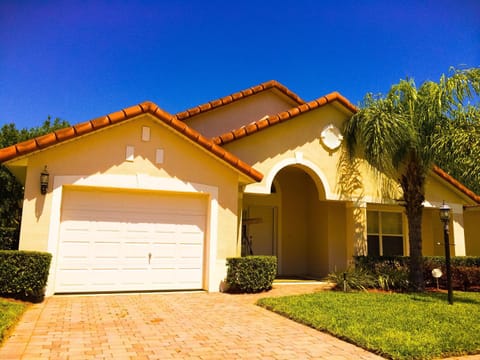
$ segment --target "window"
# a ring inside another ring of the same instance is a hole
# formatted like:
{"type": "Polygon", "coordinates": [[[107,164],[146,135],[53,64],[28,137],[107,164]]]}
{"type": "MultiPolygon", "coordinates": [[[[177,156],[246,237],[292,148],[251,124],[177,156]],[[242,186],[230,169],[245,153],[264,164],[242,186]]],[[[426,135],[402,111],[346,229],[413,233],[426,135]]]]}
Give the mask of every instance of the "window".
{"type": "Polygon", "coordinates": [[[385,256],[404,255],[404,246],[403,225],[402,214],[398,212],[367,211],[367,233],[368,255],[373,256],[385,256]]]}

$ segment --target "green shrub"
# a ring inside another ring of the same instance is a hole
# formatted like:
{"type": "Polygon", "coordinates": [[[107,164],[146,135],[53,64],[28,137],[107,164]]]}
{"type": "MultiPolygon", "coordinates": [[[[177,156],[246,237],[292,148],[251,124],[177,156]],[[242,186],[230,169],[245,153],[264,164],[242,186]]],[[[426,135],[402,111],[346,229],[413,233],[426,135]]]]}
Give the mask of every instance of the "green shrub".
{"type": "Polygon", "coordinates": [[[365,269],[361,268],[352,268],[347,269],[346,271],[339,271],[330,273],[327,277],[328,281],[332,282],[336,284],[334,288],[340,290],[348,291],[353,290],[360,290],[364,291],[370,288],[374,288],[376,284],[375,278],[371,272],[365,269]]]}
{"type": "Polygon", "coordinates": [[[44,292],[48,277],[49,268],[51,260],[51,254],[31,251],[22,251],[2,250],[0,253],[0,296],[8,297],[35,302],[39,302],[43,300],[44,292]]]}
{"type": "Polygon", "coordinates": [[[275,278],[277,271],[277,258],[274,256],[248,256],[246,257],[241,257],[227,258],[227,277],[226,281],[229,292],[239,292],[254,293],[269,290],[272,288],[272,284],[275,278]]]}
{"type": "Polygon", "coordinates": [[[0,250],[16,250],[18,249],[19,237],[19,229],[17,228],[4,227],[0,227],[0,250]]]}
{"type": "MultiPolygon", "coordinates": [[[[409,258],[403,256],[381,257],[359,256],[355,258],[356,267],[361,268],[373,274],[377,279],[377,287],[387,290],[408,290],[408,271],[409,258]]],[[[480,257],[451,257],[452,281],[452,288],[466,291],[480,287],[480,257]]],[[[424,257],[424,279],[426,287],[436,287],[436,280],[432,275],[432,270],[436,268],[440,268],[444,275],[439,279],[439,284],[442,288],[446,288],[446,274],[445,257],[436,256],[436,257],[431,256],[429,257],[424,257]]]]}

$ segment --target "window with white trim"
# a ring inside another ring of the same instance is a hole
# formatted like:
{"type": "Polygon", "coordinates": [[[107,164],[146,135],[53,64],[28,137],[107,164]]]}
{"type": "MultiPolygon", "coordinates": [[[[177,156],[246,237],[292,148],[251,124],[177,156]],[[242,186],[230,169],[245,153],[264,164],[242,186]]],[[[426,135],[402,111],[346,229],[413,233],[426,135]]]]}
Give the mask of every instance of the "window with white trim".
{"type": "Polygon", "coordinates": [[[367,234],[368,256],[387,256],[404,255],[404,249],[403,218],[402,213],[397,212],[367,211],[367,234]]]}

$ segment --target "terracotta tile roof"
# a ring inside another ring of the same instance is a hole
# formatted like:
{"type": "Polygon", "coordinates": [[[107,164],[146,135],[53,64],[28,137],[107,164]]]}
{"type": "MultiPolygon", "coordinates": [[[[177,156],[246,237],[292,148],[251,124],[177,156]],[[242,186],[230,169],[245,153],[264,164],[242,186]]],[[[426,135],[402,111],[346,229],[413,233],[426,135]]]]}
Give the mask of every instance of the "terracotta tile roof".
{"type": "Polygon", "coordinates": [[[278,82],[274,80],[271,80],[260,84],[222,98],[210,101],[210,102],[200,105],[176,114],[177,119],[184,121],[189,118],[214,109],[234,102],[269,89],[276,89],[286,95],[299,105],[306,103],[300,97],[278,82]]]}
{"type": "Polygon", "coordinates": [[[85,122],[66,128],[29,140],[1,149],[0,150],[0,163],[31,153],[92,132],[97,130],[132,118],[138,115],[147,113],[151,114],[164,123],[168,125],[213,154],[217,157],[223,160],[244,174],[257,181],[261,181],[263,177],[262,174],[238,158],[188,126],[174,116],[164,111],[155,104],[151,102],[143,102],[143,103],[85,122]]]}
{"type": "Polygon", "coordinates": [[[347,99],[337,92],[333,92],[310,102],[301,104],[298,106],[286,111],[271,116],[267,116],[255,122],[235,130],[230,131],[212,139],[217,145],[223,145],[236,140],[252,134],[279,123],[292,119],[299,115],[321,107],[333,102],[338,102],[353,113],[357,112],[357,107],[350,103],[347,99]]]}
{"type": "Polygon", "coordinates": [[[476,194],[450,175],[443,170],[437,166],[434,166],[433,169],[434,173],[435,173],[455,187],[473,200],[479,204],[480,204],[480,196],[476,194]]]}

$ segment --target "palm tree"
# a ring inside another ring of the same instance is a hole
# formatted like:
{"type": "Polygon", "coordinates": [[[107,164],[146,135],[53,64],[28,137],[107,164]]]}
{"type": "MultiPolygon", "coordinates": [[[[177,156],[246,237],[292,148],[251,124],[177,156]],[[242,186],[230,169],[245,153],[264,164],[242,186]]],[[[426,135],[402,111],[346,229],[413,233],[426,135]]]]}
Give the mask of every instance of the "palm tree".
{"type": "Polygon", "coordinates": [[[455,121],[450,123],[445,130],[451,136],[438,136],[435,142],[434,146],[438,149],[439,153],[435,163],[476,193],[480,195],[480,102],[475,106],[471,106],[464,107],[455,113],[455,121]]]}
{"type": "Polygon", "coordinates": [[[475,96],[480,93],[480,67],[463,70],[452,69],[449,76],[443,75],[438,82],[426,81],[418,89],[412,79],[403,80],[392,86],[386,96],[367,94],[360,109],[345,125],[344,133],[346,146],[350,159],[360,156],[374,169],[390,178],[398,180],[402,190],[408,224],[410,259],[410,283],[413,291],[424,291],[422,244],[421,231],[423,204],[425,197],[425,178],[434,165],[438,149],[435,145],[440,136],[449,136],[445,131],[468,100],[475,100],[475,96]]]}

